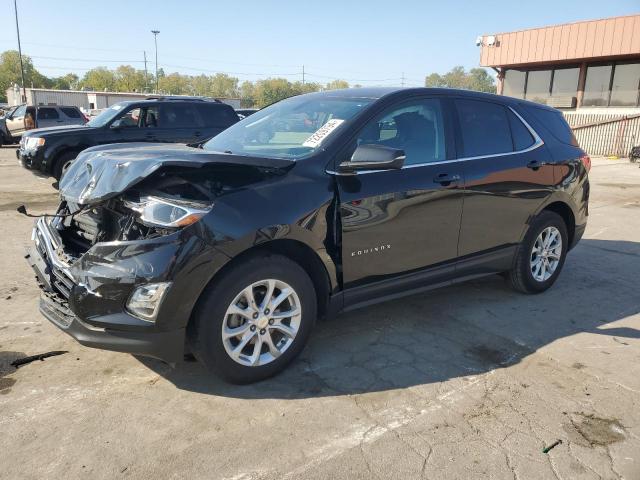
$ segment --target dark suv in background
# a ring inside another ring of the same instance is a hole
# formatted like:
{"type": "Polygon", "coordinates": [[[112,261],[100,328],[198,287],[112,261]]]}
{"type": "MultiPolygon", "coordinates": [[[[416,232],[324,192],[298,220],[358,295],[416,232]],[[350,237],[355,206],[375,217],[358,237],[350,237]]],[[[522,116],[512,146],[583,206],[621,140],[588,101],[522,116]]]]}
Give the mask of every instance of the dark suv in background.
{"type": "Polygon", "coordinates": [[[448,89],[357,89],[308,94],[284,100],[257,112],[213,138],[200,149],[183,146],[105,146],[86,149],[60,182],[61,203],[56,216],[38,219],[33,236],[35,242],[28,257],[43,291],[40,308],[45,316],[84,345],[157,357],[173,363],[181,359],[185,348],[226,379],[239,383],[259,380],[280,371],[304,348],[316,318],[484,275],[501,273],[517,291],[534,294],[545,291],[557,280],[569,251],[580,239],[587,225],[590,160],[578,146],[560,111],[515,98],[448,89]]]}
{"type": "Polygon", "coordinates": [[[64,128],[59,127],[39,129],[24,133],[16,153],[23,166],[37,173],[53,176],[58,180],[80,152],[88,147],[112,143],[139,142],[198,143],[208,140],[240,119],[231,106],[216,100],[184,97],[153,97],[142,101],[127,101],[116,104],[106,109],[81,128],[76,127],[64,128]]]}

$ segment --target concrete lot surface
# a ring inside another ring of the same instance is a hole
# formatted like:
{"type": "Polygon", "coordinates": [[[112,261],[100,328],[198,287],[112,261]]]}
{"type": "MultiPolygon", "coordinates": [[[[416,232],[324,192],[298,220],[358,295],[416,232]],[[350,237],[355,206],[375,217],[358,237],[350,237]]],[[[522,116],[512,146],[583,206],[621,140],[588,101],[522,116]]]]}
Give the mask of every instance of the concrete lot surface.
{"type": "Polygon", "coordinates": [[[626,161],[594,160],[590,224],[584,239],[568,258],[560,279],[550,291],[534,297],[514,293],[496,276],[360,310],[319,325],[302,357],[281,376],[253,386],[231,387],[208,375],[198,363],[183,363],[173,369],[160,362],[84,348],[42,318],[37,309],[38,292],[30,270],[22,258],[33,221],[14,212],[17,205],[25,202],[33,212],[52,211],[57,199],[49,181],[39,179],[17,166],[13,147],[0,149],[0,272],[0,479],[108,478],[343,479],[395,478],[400,479],[553,479],[640,478],[640,168],[626,161]],[[8,364],[18,357],[59,350],[69,353],[15,368],[8,364]],[[546,454],[541,450],[559,440],[563,441],[546,454]]]}

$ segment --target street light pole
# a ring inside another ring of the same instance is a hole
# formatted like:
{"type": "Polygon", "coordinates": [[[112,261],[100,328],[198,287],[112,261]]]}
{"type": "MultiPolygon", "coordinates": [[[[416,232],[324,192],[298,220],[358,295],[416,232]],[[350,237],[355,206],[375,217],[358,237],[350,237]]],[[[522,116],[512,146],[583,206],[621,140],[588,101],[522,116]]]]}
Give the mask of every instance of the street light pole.
{"type": "Polygon", "coordinates": [[[24,69],[21,48],[20,36],[18,18],[17,5],[16,0],[14,0],[14,6],[16,26],[19,54],[21,71],[22,91],[22,102],[26,102],[26,90],[25,86],[24,69]]]}
{"type": "Polygon", "coordinates": [[[157,44],[157,35],[161,32],[158,30],[153,30],[150,32],[154,34],[155,52],[155,75],[156,85],[155,92],[157,95],[158,91],[158,65],[157,44]]]}

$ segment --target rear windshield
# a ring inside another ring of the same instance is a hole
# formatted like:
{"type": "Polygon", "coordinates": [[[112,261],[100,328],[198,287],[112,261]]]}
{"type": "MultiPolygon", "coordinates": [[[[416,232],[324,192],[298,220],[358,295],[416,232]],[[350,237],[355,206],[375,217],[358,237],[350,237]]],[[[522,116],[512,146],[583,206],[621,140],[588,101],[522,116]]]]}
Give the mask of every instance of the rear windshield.
{"type": "Polygon", "coordinates": [[[568,145],[579,146],[572,131],[561,112],[542,108],[538,108],[534,106],[527,105],[525,108],[559,141],[568,145]]]}
{"type": "Polygon", "coordinates": [[[80,118],[80,113],[77,108],[67,107],[61,107],[61,109],[64,113],[66,115],[71,118],[80,118]]]}

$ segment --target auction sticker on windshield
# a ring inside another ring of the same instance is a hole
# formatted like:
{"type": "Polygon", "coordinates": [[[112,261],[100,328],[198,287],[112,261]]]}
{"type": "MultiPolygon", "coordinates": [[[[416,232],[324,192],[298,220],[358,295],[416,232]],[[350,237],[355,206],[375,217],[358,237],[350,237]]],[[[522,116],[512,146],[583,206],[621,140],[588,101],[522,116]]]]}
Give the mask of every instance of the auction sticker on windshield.
{"type": "Polygon", "coordinates": [[[342,119],[332,119],[328,121],[307,139],[302,145],[305,147],[315,148],[319,146],[340,124],[345,121],[342,119]]]}

